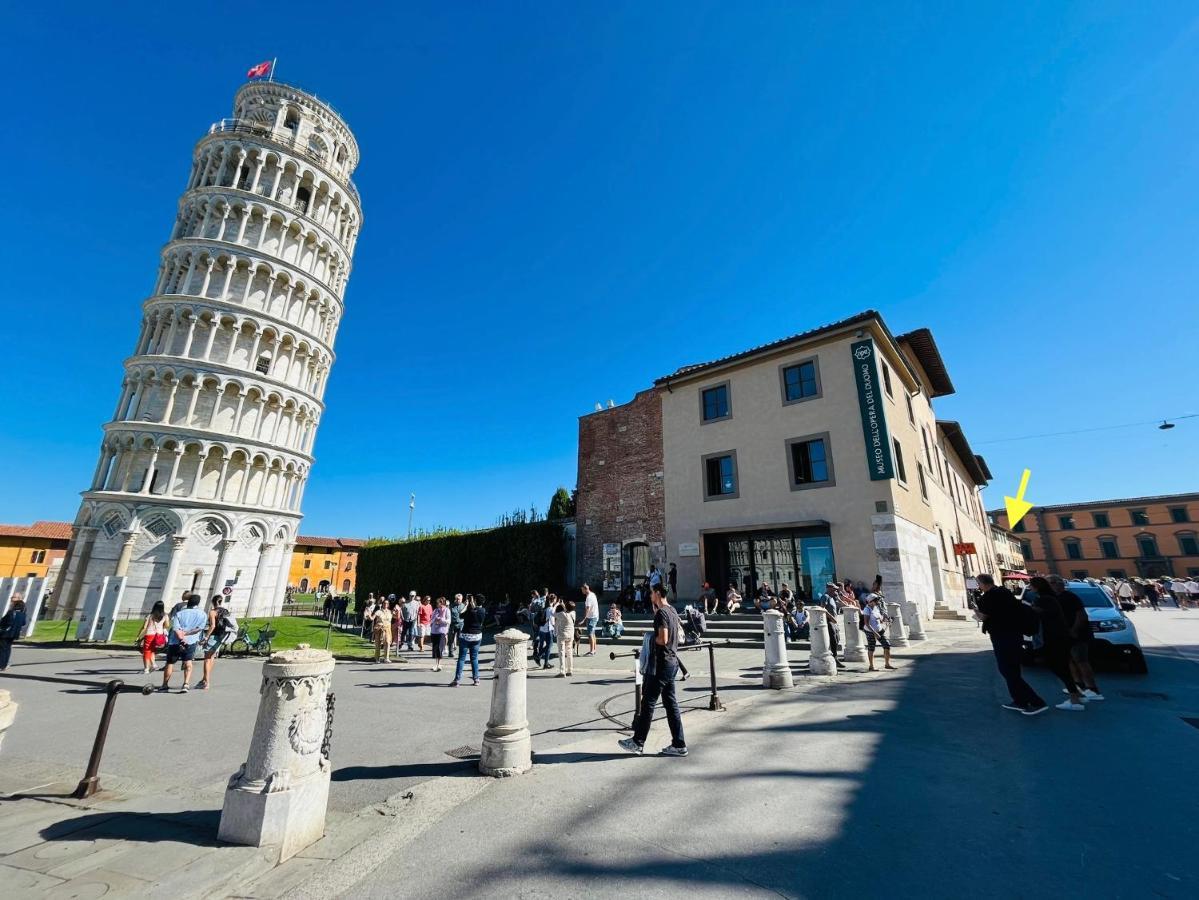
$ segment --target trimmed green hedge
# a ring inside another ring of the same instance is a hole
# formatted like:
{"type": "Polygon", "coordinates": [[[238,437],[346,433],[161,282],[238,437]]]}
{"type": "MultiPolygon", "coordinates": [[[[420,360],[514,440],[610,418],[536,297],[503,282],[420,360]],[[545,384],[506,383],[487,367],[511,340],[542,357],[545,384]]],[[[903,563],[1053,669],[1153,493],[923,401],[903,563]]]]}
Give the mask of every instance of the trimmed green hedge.
{"type": "Polygon", "coordinates": [[[356,589],[359,599],[372,592],[377,596],[394,593],[398,596],[413,590],[436,597],[464,593],[484,594],[488,600],[502,600],[507,593],[514,602],[523,601],[534,588],[546,587],[559,593],[565,585],[567,558],[563,528],[559,522],[539,521],[525,524],[514,524],[488,530],[420,539],[364,548],[359,553],[356,589]]]}

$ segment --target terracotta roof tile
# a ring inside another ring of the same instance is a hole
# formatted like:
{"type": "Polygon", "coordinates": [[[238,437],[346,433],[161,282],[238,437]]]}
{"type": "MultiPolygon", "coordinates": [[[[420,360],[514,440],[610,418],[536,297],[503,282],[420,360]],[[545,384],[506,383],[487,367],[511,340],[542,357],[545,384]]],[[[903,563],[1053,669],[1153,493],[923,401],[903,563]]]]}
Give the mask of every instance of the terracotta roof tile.
{"type": "Polygon", "coordinates": [[[68,522],[38,521],[29,526],[0,524],[0,536],[24,538],[34,538],[69,541],[72,536],[72,526],[68,522]]]}

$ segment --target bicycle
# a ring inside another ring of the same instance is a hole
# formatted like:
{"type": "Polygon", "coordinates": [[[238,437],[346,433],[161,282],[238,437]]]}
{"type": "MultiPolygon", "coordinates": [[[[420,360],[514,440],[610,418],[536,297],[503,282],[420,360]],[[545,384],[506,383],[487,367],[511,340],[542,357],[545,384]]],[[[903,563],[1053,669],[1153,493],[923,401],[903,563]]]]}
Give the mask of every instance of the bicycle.
{"type": "Polygon", "coordinates": [[[258,630],[257,635],[251,638],[248,627],[241,626],[237,636],[230,644],[230,652],[245,656],[253,653],[260,655],[270,656],[272,652],[272,640],[278,632],[271,628],[269,622],[258,630]]]}

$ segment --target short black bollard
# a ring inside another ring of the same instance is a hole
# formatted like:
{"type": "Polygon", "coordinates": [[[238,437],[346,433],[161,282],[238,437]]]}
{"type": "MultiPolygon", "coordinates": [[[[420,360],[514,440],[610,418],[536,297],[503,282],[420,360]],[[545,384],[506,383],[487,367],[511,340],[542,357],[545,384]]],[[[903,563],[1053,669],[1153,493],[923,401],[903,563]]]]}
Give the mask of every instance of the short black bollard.
{"type": "Polygon", "coordinates": [[[77,799],[85,799],[95,794],[99,789],[98,771],[116,699],[124,684],[122,680],[112,680],[106,686],[107,696],[84,778],[79,783],[72,796],[77,799]]]}
{"type": "Polygon", "coordinates": [[[709,710],[714,711],[722,711],[725,709],[720,700],[717,689],[716,674],[714,658],[714,644],[709,641],[708,646],[710,665],[711,697],[710,696],[709,710]]]}
{"type": "Polygon", "coordinates": [[[73,614],[69,616],[64,629],[63,642],[67,640],[72,622],[73,622],[73,614]]]}

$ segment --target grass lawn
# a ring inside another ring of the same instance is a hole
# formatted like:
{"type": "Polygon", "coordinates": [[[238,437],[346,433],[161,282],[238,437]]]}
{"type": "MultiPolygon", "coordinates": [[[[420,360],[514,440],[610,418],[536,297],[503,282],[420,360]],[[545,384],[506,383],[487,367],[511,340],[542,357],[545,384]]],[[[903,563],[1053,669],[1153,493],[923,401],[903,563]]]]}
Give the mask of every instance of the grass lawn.
{"type": "MultiPolygon", "coordinates": [[[[277,633],[271,641],[274,650],[290,649],[301,643],[308,643],[314,648],[323,649],[329,631],[327,622],[319,617],[297,616],[281,616],[273,619],[255,619],[239,623],[248,625],[252,637],[268,620],[277,633]]],[[[368,659],[373,659],[373,643],[363,639],[355,632],[343,632],[333,629],[329,649],[337,655],[368,659]]],[[[141,626],[141,619],[117,621],[110,647],[133,647],[134,640],[141,626]]],[[[33,642],[56,642],[62,640],[65,623],[61,621],[42,621],[37,624],[34,634],[29,640],[33,642]]],[[[68,638],[73,640],[74,628],[73,624],[68,638]]]]}

